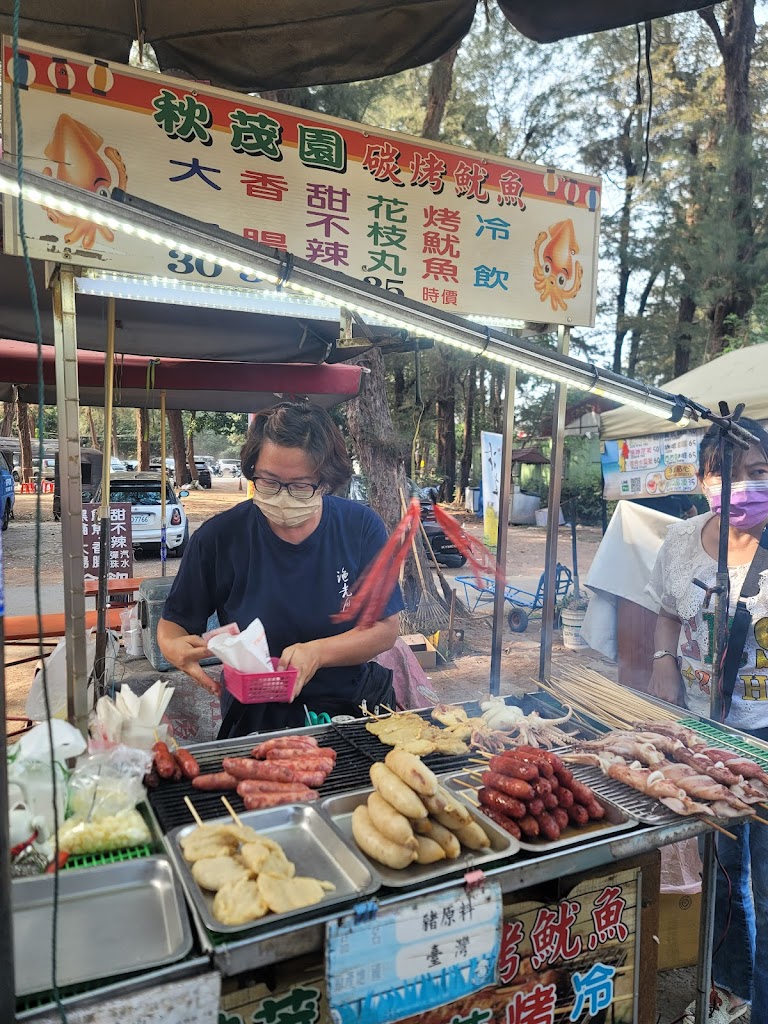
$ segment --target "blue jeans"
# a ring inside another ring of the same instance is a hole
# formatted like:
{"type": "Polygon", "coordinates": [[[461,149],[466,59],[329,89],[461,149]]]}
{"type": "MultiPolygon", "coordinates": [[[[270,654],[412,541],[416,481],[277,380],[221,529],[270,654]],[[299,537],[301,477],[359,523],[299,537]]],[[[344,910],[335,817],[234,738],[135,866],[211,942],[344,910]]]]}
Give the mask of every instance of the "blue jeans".
{"type": "MultiPolygon", "coordinates": [[[[768,826],[755,822],[733,830],[738,836],[737,842],[720,835],[716,836],[718,860],[714,935],[715,953],[713,960],[713,973],[715,984],[752,1003],[752,1024],[768,1024],[768,826]]],[[[749,733],[762,741],[768,739],[768,728],[749,733]]]]}

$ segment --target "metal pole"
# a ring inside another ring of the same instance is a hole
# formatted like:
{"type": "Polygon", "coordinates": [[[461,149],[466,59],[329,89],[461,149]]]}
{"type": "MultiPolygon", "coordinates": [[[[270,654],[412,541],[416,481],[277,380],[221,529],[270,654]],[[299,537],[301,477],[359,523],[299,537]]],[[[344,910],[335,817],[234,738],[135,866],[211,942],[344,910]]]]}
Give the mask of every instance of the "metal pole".
{"type": "MultiPolygon", "coordinates": [[[[564,434],[567,393],[567,384],[557,383],[555,389],[552,428],[552,441],[545,560],[545,579],[543,600],[539,674],[539,679],[543,681],[550,676],[554,621],[560,499],[562,478],[564,466],[564,434]]],[[[570,327],[558,326],[558,354],[568,355],[570,336],[570,327]]]]}
{"type": "MultiPolygon", "coordinates": [[[[710,719],[721,722],[724,717],[722,693],[722,673],[724,652],[727,645],[730,582],[728,569],[729,514],[731,495],[733,456],[733,442],[724,434],[721,443],[721,511],[719,529],[718,563],[716,576],[713,657],[713,675],[710,692],[710,719]]],[[[712,966],[717,879],[716,834],[712,830],[705,835],[702,859],[702,899],[696,984],[696,1002],[695,1019],[698,1024],[705,1024],[709,1016],[709,1000],[712,983],[712,966]]]]}
{"type": "MultiPolygon", "coordinates": [[[[512,454],[513,448],[516,371],[514,367],[509,366],[506,371],[500,482],[499,487],[499,509],[496,557],[497,579],[503,581],[506,575],[507,544],[512,473],[512,454]]],[[[494,597],[490,675],[490,683],[489,687],[491,695],[499,695],[500,689],[501,659],[505,604],[504,587],[497,584],[494,597]]]]}
{"type": "Polygon", "coordinates": [[[107,336],[104,377],[105,400],[104,409],[104,429],[101,496],[99,512],[100,522],[99,569],[98,580],[96,651],[94,665],[94,673],[97,698],[105,692],[106,656],[106,616],[108,604],[108,582],[110,551],[110,492],[114,367],[115,321],[115,298],[109,298],[107,308],[107,336]]]}
{"type": "Polygon", "coordinates": [[[3,967],[0,971],[0,1020],[12,1024],[15,1020],[15,1002],[13,924],[11,901],[11,887],[10,858],[8,854],[10,848],[8,810],[7,743],[5,727],[6,705],[5,696],[4,649],[4,587],[2,537],[0,532],[0,715],[4,724],[0,737],[0,961],[3,967]]]}
{"type": "Polygon", "coordinates": [[[74,271],[69,267],[59,267],[52,284],[59,447],[59,469],[61,489],[61,514],[68,718],[87,737],[88,718],[84,580],[82,530],[82,494],[79,425],[79,393],[77,369],[77,346],[74,271]]]}
{"type": "Polygon", "coordinates": [[[161,575],[165,578],[167,562],[166,502],[166,393],[163,389],[160,394],[160,405],[161,423],[160,432],[161,454],[161,575]]]}

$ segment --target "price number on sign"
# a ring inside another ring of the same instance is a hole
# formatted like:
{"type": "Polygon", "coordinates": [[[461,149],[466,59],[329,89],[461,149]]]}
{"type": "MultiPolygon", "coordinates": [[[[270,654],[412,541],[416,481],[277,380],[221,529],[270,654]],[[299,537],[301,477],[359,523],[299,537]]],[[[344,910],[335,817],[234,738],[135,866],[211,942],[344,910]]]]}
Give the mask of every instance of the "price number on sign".
{"type": "MultiPolygon", "coordinates": [[[[182,275],[195,274],[207,279],[214,279],[219,277],[223,269],[221,265],[175,250],[169,250],[169,261],[167,269],[176,274],[182,275]]],[[[261,280],[257,275],[240,272],[239,279],[246,283],[257,283],[261,280]]]]}
{"type": "Polygon", "coordinates": [[[364,281],[376,287],[383,288],[393,293],[401,296],[405,295],[403,288],[401,287],[404,283],[402,279],[393,279],[391,278],[385,279],[375,276],[365,276],[364,281]]]}

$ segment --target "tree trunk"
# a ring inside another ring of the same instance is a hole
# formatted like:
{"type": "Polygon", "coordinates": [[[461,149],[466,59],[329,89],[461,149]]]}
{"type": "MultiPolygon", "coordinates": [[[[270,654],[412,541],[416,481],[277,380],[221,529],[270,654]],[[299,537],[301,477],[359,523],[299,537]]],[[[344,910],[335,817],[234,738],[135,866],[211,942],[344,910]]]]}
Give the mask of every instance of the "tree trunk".
{"type": "MultiPolygon", "coordinates": [[[[360,395],[345,405],[348,426],[362,471],[367,480],[370,505],[382,518],[390,533],[402,518],[400,491],[408,499],[404,467],[406,454],[398,443],[387,399],[384,363],[381,353],[375,348],[349,362],[369,368],[370,372],[363,375],[360,395]]],[[[412,611],[413,601],[408,601],[408,595],[419,592],[420,586],[411,556],[406,559],[404,587],[407,604],[412,611]]],[[[416,547],[427,589],[436,597],[434,581],[423,545],[419,537],[416,547]]]]}
{"type": "Polygon", "coordinates": [[[10,401],[3,403],[3,414],[0,423],[0,436],[5,437],[9,437],[13,435],[14,430],[15,408],[15,397],[18,391],[14,386],[13,391],[14,398],[10,401]]]}
{"type": "Polygon", "coordinates": [[[501,433],[503,426],[503,392],[505,372],[501,367],[494,367],[491,371],[491,377],[489,391],[489,410],[490,428],[493,432],[501,433]]]}
{"type": "Polygon", "coordinates": [[[93,411],[91,407],[87,407],[87,415],[92,448],[100,450],[101,446],[99,440],[93,415],[93,411]]]}
{"type": "Polygon", "coordinates": [[[622,133],[619,139],[619,149],[624,170],[624,196],[619,221],[618,256],[618,280],[616,330],[614,342],[613,367],[614,372],[621,373],[623,344],[628,331],[626,303],[630,277],[632,272],[630,255],[631,220],[637,168],[633,155],[634,147],[632,133],[635,112],[641,101],[639,78],[636,87],[635,104],[630,110],[625,120],[622,133]]]}
{"type": "Polygon", "coordinates": [[[460,468],[459,493],[463,496],[470,480],[474,439],[474,433],[473,426],[476,391],[477,369],[473,364],[469,369],[467,377],[467,384],[465,398],[465,406],[463,446],[460,468]]]}
{"type": "Polygon", "coordinates": [[[149,470],[150,453],[149,430],[149,414],[147,408],[137,408],[135,411],[136,425],[136,459],[139,471],[145,471],[149,470]]]}
{"type": "Polygon", "coordinates": [[[189,427],[187,434],[187,443],[186,452],[187,468],[191,481],[196,483],[198,479],[198,473],[195,465],[194,446],[195,422],[195,414],[194,411],[191,415],[189,427]]]}
{"type": "Polygon", "coordinates": [[[170,409],[166,412],[175,468],[174,472],[176,484],[179,487],[189,482],[186,464],[186,455],[182,415],[180,410],[170,409]]]}
{"type": "Polygon", "coordinates": [[[460,46],[460,41],[432,64],[429,78],[426,111],[421,134],[424,138],[436,140],[439,136],[440,129],[452,84],[455,60],[460,46]]]}
{"type": "Polygon", "coordinates": [[[689,371],[690,365],[692,333],[692,324],[696,309],[696,304],[693,298],[687,293],[683,293],[680,298],[678,308],[678,317],[677,330],[675,338],[674,367],[674,379],[689,371]]]}
{"type": "Polygon", "coordinates": [[[746,329],[748,316],[753,304],[755,281],[754,272],[753,167],[755,158],[752,134],[752,101],[750,89],[750,70],[756,32],[755,13],[755,0],[731,0],[726,9],[724,30],[719,24],[714,7],[698,12],[712,32],[721,54],[723,63],[726,118],[725,148],[729,155],[729,183],[726,191],[730,206],[730,222],[733,239],[731,256],[733,269],[723,277],[721,293],[711,306],[710,358],[722,352],[728,338],[746,329]]]}
{"type": "Polygon", "coordinates": [[[441,492],[442,501],[453,502],[456,482],[456,447],[455,412],[456,370],[451,354],[438,350],[438,364],[436,418],[437,470],[442,479],[441,492]]]}
{"type": "Polygon", "coordinates": [[[628,373],[630,377],[635,377],[637,366],[639,360],[640,344],[642,333],[642,324],[649,298],[659,273],[659,270],[653,270],[649,275],[639,301],[636,316],[636,322],[630,334],[630,348],[628,366],[628,373]]]}
{"type": "Polygon", "coordinates": [[[17,426],[20,449],[20,465],[21,479],[23,483],[30,483],[34,478],[34,471],[31,446],[31,440],[30,419],[28,405],[19,399],[17,389],[17,399],[16,403],[17,413],[17,426]]]}

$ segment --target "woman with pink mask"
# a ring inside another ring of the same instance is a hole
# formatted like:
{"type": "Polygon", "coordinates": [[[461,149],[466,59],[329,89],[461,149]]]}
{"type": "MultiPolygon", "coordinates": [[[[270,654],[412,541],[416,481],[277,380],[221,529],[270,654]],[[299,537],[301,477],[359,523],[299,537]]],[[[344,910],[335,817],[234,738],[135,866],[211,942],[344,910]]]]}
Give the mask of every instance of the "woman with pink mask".
{"type": "MultiPolygon", "coordinates": [[[[701,442],[699,476],[712,512],[672,525],[656,560],[648,590],[659,604],[650,692],[660,698],[688,708],[698,716],[709,717],[713,664],[714,600],[705,608],[706,588],[715,586],[721,504],[721,447],[719,427],[712,427],[701,442]]],[[[724,671],[724,691],[732,690],[725,723],[762,740],[768,740],[768,464],[768,433],[755,421],[743,418],[739,422],[759,440],[747,449],[734,449],[731,499],[729,506],[728,567],[730,582],[729,630],[742,590],[749,621],[740,662],[733,672],[724,671]]],[[[709,1019],[715,1024],[723,1024],[742,1015],[752,1003],[752,1024],[768,1024],[768,845],[768,827],[757,823],[739,828],[737,842],[717,836],[718,868],[713,968],[720,1004],[709,1019]]],[[[693,1022],[694,1004],[687,1008],[684,1023],[693,1022]]]]}

